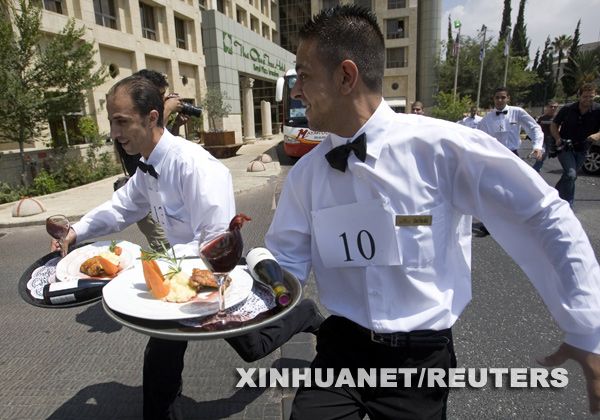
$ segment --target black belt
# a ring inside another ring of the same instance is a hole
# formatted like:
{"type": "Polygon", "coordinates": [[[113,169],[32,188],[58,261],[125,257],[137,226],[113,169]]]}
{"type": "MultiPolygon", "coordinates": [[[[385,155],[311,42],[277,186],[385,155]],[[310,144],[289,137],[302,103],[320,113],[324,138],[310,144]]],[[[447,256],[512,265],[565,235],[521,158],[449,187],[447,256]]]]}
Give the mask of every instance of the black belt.
{"type": "Polygon", "coordinates": [[[452,339],[452,334],[451,329],[437,330],[417,330],[408,332],[378,333],[353,322],[343,317],[338,317],[345,321],[349,327],[360,333],[363,337],[368,338],[373,342],[391,347],[421,347],[444,346],[448,344],[452,339]]]}

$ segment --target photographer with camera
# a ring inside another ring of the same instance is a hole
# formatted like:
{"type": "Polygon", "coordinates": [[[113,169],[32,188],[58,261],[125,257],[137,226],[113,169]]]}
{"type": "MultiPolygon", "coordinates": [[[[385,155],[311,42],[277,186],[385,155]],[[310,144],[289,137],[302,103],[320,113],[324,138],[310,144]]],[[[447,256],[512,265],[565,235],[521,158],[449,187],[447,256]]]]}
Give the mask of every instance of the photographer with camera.
{"type": "MultiPolygon", "coordinates": [[[[164,75],[156,71],[147,69],[142,69],[133,75],[142,77],[150,81],[153,85],[157,87],[164,99],[164,105],[163,124],[171,134],[178,136],[180,126],[186,123],[189,116],[201,117],[201,109],[192,105],[182,101],[177,93],[173,93],[166,95],[166,91],[169,85],[164,75]]],[[[138,227],[146,238],[150,247],[155,250],[161,250],[163,245],[169,247],[166,237],[160,224],[155,221],[149,213],[146,217],[137,222],[138,227]]],[[[118,153],[125,176],[118,179],[113,186],[115,190],[123,186],[136,171],[138,166],[141,155],[139,154],[131,155],[127,154],[119,143],[115,141],[115,147],[118,153]]]]}
{"type": "Polygon", "coordinates": [[[563,173],[555,188],[559,191],[559,196],[573,206],[575,191],[575,183],[578,172],[584,164],[587,153],[593,141],[600,140],[600,104],[594,103],[593,99],[596,95],[596,88],[594,84],[585,83],[578,90],[579,101],[563,107],[554,118],[550,127],[551,134],[554,139],[558,155],[558,159],[563,169],[563,173]]]}

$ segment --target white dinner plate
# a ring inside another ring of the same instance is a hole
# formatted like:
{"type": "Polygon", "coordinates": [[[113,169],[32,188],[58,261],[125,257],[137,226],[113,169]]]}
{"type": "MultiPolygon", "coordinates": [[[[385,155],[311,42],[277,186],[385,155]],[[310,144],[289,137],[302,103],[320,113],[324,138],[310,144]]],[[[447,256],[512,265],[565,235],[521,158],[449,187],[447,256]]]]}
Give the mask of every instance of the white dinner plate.
{"type": "MultiPolygon", "coordinates": [[[[149,320],[172,320],[192,318],[214,314],[218,311],[218,293],[216,289],[211,289],[202,292],[189,302],[181,303],[167,302],[153,297],[147,287],[144,278],[141,262],[136,261],[135,267],[122,273],[108,283],[103,289],[103,297],[107,305],[113,310],[123,314],[149,320]]],[[[253,281],[252,277],[239,265],[229,274],[232,280],[225,293],[225,300],[226,308],[231,307],[245,300],[251,292],[253,281]]],[[[205,269],[204,262],[199,258],[183,260],[181,266],[184,273],[191,274],[193,268],[205,269]]],[[[158,264],[162,272],[166,272],[167,264],[159,260],[158,264]]]]}
{"type": "MultiPolygon", "coordinates": [[[[80,271],[81,264],[88,259],[98,255],[104,252],[108,251],[111,241],[101,241],[75,249],[69,253],[59,261],[56,267],[56,278],[61,281],[70,281],[80,279],[94,279],[109,280],[113,277],[92,277],[85,274],[80,271]]],[[[119,274],[133,266],[134,260],[133,252],[136,248],[139,255],[139,246],[126,241],[120,241],[116,244],[122,248],[122,254],[120,255],[119,274]]]]}

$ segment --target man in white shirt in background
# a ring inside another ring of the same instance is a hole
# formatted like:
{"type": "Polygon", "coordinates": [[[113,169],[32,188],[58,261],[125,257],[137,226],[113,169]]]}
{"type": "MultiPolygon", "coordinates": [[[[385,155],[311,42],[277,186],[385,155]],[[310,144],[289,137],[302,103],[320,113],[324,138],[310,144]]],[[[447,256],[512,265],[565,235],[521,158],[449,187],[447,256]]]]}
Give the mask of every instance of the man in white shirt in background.
{"type": "MultiPolygon", "coordinates": [[[[565,344],[543,363],[552,364],[571,357],[582,364],[589,387],[590,409],[595,413],[600,407],[600,269],[583,228],[566,203],[528,165],[485,133],[436,119],[393,112],[381,97],[385,58],[384,38],[373,13],[351,4],[323,10],[301,28],[296,60],[297,79],[290,96],[303,102],[310,129],[332,133],[290,170],[265,242],[281,264],[305,283],[313,269],[321,302],[332,315],[322,323],[317,340],[317,354],[311,366],[340,372],[347,367],[354,375],[358,369],[449,368],[456,366],[451,328],[471,299],[471,215],[487,223],[494,237],[528,275],[565,334],[565,344]]],[[[399,387],[300,386],[294,400],[291,419],[375,418],[379,419],[446,418],[447,388],[399,387]]]]}
{"type": "Polygon", "coordinates": [[[482,117],[478,115],[478,109],[476,106],[472,106],[468,115],[462,119],[458,121],[459,124],[472,128],[476,129],[477,128],[479,123],[482,119],[482,117]]]}
{"type": "Polygon", "coordinates": [[[493,98],[495,109],[486,114],[479,123],[477,128],[495,138],[502,144],[518,156],[518,152],[521,142],[520,134],[522,128],[531,139],[533,146],[533,155],[536,159],[541,160],[542,156],[543,143],[544,139],[542,130],[533,117],[531,117],[523,108],[508,105],[510,97],[507,87],[499,87],[495,89],[493,98]]]}
{"type": "MultiPolygon", "coordinates": [[[[494,109],[487,113],[478,124],[477,128],[495,138],[502,144],[518,156],[518,152],[521,142],[520,134],[522,129],[524,130],[531,140],[533,150],[531,154],[537,160],[543,159],[543,147],[544,137],[541,128],[533,118],[524,109],[514,106],[509,106],[510,96],[507,87],[499,87],[495,89],[493,97],[494,109]]],[[[484,223],[479,222],[473,223],[473,233],[480,237],[489,235],[489,232],[484,223]]]]}

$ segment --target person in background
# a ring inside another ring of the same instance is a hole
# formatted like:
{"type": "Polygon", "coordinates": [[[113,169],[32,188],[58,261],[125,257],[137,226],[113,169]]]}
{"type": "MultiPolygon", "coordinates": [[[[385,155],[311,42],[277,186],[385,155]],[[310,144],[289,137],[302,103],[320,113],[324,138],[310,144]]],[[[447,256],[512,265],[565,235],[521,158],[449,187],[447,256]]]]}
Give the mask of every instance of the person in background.
{"type": "Polygon", "coordinates": [[[478,125],[482,118],[482,117],[478,115],[478,110],[476,106],[472,106],[470,109],[469,115],[458,121],[459,124],[475,129],[478,128],[478,125]]]}
{"type": "MultiPolygon", "coordinates": [[[[537,123],[524,109],[514,106],[509,106],[510,96],[507,87],[497,87],[494,92],[493,99],[495,108],[486,114],[478,124],[477,128],[493,137],[515,154],[518,156],[518,152],[521,142],[520,134],[523,128],[527,135],[531,140],[533,145],[533,150],[531,154],[536,160],[542,159],[543,151],[543,134],[540,127],[537,123]]],[[[490,234],[484,223],[477,222],[473,224],[473,233],[480,238],[490,234]]]]}
{"type": "MultiPolygon", "coordinates": [[[[128,155],[141,155],[137,170],[125,185],[114,192],[112,198],[89,212],[73,225],[65,240],[67,246],[120,231],[152,212],[154,218],[163,226],[168,241],[177,256],[198,256],[200,244],[226,229],[235,213],[235,205],[231,175],[227,168],[198,144],[173,135],[163,127],[164,95],[152,81],[135,74],[117,82],[107,94],[107,108],[112,140],[120,144],[128,155]]],[[[178,400],[182,390],[182,372],[187,342],[167,340],[151,337],[145,349],[143,376],[143,419],[182,419],[178,400]]],[[[323,319],[313,300],[305,299],[282,318],[259,330],[225,339],[244,360],[253,361],[263,357],[282,345],[298,332],[315,333],[323,319]]],[[[54,239],[51,243],[51,250],[59,249],[58,242],[54,239]]]]}
{"type": "Polygon", "coordinates": [[[518,152],[521,142],[520,134],[522,129],[526,132],[533,144],[533,156],[538,160],[542,158],[543,138],[543,134],[540,127],[534,119],[522,108],[508,105],[510,97],[507,87],[497,87],[494,92],[493,99],[495,108],[484,116],[478,125],[478,129],[497,139],[502,144],[518,156],[518,152]]]}
{"type": "MultiPolygon", "coordinates": [[[[321,302],[332,315],[322,323],[317,338],[317,354],[310,367],[333,370],[333,384],[360,369],[439,368],[456,367],[452,327],[471,299],[471,216],[484,221],[498,242],[530,278],[566,336],[557,353],[542,362],[550,366],[571,357],[583,365],[592,413],[600,410],[600,268],[585,232],[569,207],[524,161],[485,133],[445,121],[395,113],[381,97],[386,56],[384,38],[373,12],[355,5],[347,4],[322,10],[302,27],[296,57],[297,80],[290,95],[305,104],[309,129],[330,133],[312,152],[298,161],[289,173],[264,243],[282,265],[305,283],[313,270],[321,302]]],[[[305,385],[298,388],[292,407],[291,419],[359,419],[367,415],[372,419],[446,419],[447,387],[365,387],[305,385]]]]}
{"type": "Polygon", "coordinates": [[[541,127],[544,137],[544,149],[542,157],[534,163],[533,168],[536,172],[540,172],[544,162],[548,156],[555,147],[554,140],[550,131],[550,126],[558,108],[558,102],[551,100],[545,105],[544,112],[537,120],[537,122],[541,127]]]}
{"type": "Polygon", "coordinates": [[[412,103],[411,109],[411,113],[419,115],[424,115],[424,108],[422,102],[418,101],[416,101],[412,103]]]}
{"type": "Polygon", "coordinates": [[[600,140],[600,104],[593,102],[596,95],[596,85],[589,83],[581,85],[578,91],[579,101],[562,107],[553,120],[550,127],[551,134],[554,140],[558,153],[557,157],[563,169],[563,173],[555,187],[558,191],[561,198],[569,202],[573,207],[575,192],[575,183],[578,172],[584,164],[587,153],[593,141],[600,140]]]}

